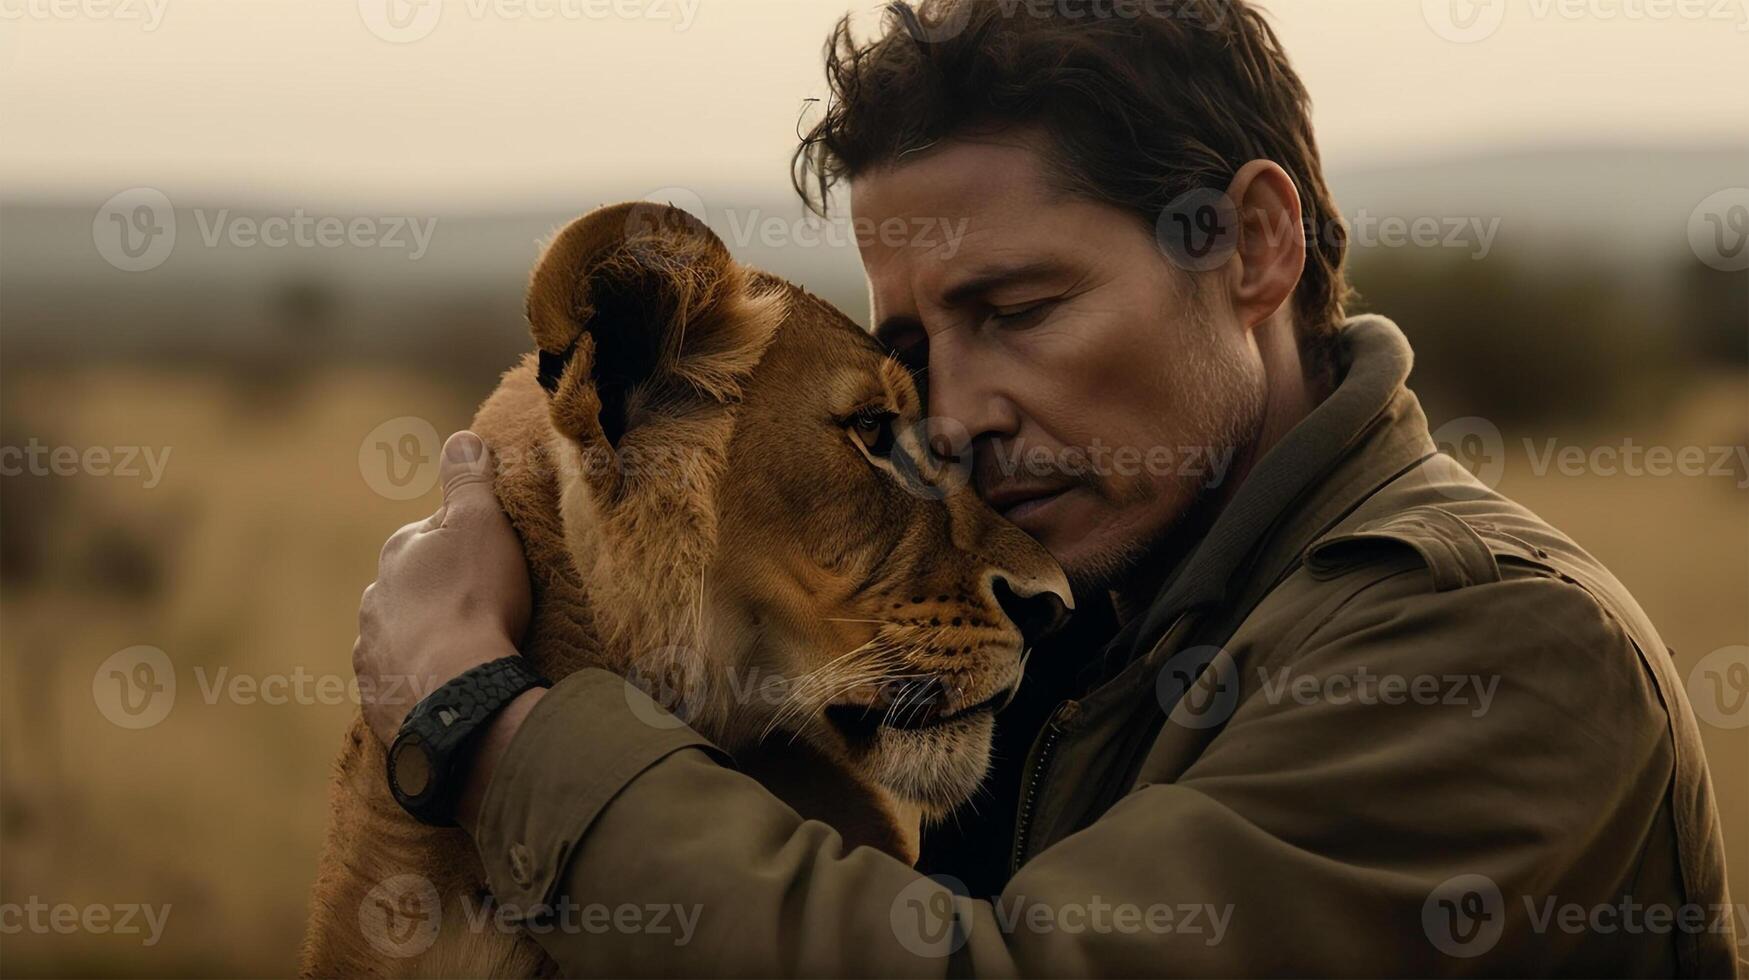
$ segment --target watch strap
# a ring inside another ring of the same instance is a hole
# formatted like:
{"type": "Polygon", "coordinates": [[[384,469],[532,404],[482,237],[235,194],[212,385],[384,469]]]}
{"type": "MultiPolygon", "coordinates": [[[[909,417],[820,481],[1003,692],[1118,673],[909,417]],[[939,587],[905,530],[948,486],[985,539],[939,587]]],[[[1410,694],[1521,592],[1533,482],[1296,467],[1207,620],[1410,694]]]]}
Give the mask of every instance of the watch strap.
{"type": "Polygon", "coordinates": [[[403,808],[420,821],[437,826],[455,826],[454,809],[461,790],[454,769],[465,743],[499,710],[526,691],[536,687],[550,687],[552,683],[537,672],[520,655],[511,655],[476,666],[447,682],[421,700],[408,714],[388,753],[388,775],[391,791],[403,808]],[[412,752],[418,752],[426,769],[424,784],[409,792],[407,773],[396,772],[412,752]]]}

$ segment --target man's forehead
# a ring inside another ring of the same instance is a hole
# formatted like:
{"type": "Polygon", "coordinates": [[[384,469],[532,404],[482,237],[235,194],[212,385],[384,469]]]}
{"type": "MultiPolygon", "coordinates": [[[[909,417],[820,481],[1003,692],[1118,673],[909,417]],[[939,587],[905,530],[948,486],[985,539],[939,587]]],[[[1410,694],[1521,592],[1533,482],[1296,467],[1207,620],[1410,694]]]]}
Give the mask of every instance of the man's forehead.
{"type": "Polygon", "coordinates": [[[918,326],[922,306],[963,300],[961,294],[1041,266],[1050,260],[1048,236],[1042,235],[1044,210],[1069,203],[1049,182],[1039,148],[1041,137],[1026,129],[946,140],[855,176],[850,182],[852,220],[859,226],[858,242],[868,282],[871,333],[890,350],[899,336],[918,326]]]}
{"type": "Polygon", "coordinates": [[[933,219],[995,215],[1008,209],[1028,206],[1050,193],[1044,160],[1032,137],[1021,131],[985,137],[956,137],[903,155],[899,159],[875,167],[849,180],[852,217],[875,223],[888,219],[933,219]]]}
{"type": "Polygon", "coordinates": [[[987,210],[969,209],[956,216],[917,216],[906,219],[888,217],[887,221],[905,221],[904,242],[889,241],[864,246],[861,251],[870,291],[871,310],[916,313],[919,306],[950,305],[965,299],[968,292],[1047,262],[1054,249],[1044,223],[1028,216],[1028,209],[1006,208],[987,210]]]}

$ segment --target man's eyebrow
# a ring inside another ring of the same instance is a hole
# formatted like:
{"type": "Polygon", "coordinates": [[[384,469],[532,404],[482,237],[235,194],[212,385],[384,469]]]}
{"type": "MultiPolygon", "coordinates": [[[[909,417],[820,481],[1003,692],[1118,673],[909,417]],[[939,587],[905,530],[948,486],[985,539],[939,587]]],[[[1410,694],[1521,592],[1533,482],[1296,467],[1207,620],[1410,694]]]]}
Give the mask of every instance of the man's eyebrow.
{"type": "MultiPolygon", "coordinates": [[[[984,293],[1004,285],[1062,275],[1067,269],[1062,263],[1047,258],[1018,263],[986,266],[974,272],[948,289],[943,298],[944,305],[955,306],[964,304],[984,293]]],[[[875,339],[889,350],[893,349],[896,337],[909,330],[923,331],[923,325],[917,317],[907,314],[896,314],[882,320],[871,332],[875,339]]]]}
{"type": "Polygon", "coordinates": [[[1054,260],[1042,259],[1022,263],[986,267],[975,272],[965,279],[946,290],[943,296],[944,305],[958,306],[1000,286],[1058,275],[1064,271],[1062,264],[1054,260]]]}

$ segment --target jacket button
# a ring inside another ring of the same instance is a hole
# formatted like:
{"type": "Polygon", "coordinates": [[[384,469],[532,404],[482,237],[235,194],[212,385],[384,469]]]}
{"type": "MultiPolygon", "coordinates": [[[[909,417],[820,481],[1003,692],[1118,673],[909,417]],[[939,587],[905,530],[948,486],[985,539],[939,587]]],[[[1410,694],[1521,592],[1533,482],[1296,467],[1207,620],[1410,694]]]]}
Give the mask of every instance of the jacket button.
{"type": "Polygon", "coordinates": [[[533,878],[533,857],[531,852],[525,844],[519,842],[513,844],[509,849],[508,854],[511,877],[517,884],[525,887],[529,885],[533,878]]]}

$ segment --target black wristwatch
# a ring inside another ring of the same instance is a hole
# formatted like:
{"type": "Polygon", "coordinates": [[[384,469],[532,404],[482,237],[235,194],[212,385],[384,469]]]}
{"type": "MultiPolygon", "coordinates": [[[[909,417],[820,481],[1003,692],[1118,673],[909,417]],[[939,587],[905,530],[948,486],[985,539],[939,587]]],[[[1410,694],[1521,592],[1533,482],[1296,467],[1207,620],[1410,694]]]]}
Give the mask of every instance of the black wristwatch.
{"type": "Polygon", "coordinates": [[[421,700],[406,717],[387,753],[387,775],[392,794],[405,810],[425,824],[447,827],[456,826],[455,811],[463,781],[453,769],[466,742],[499,710],[526,691],[536,687],[551,687],[552,683],[533,670],[521,656],[512,655],[480,665],[452,679],[421,700]]]}

